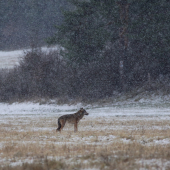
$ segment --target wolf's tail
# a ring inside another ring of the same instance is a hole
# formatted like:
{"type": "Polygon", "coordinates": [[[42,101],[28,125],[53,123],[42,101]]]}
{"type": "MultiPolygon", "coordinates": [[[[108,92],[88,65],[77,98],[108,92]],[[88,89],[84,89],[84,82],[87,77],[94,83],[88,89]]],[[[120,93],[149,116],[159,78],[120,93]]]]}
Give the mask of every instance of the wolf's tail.
{"type": "Polygon", "coordinates": [[[60,131],[61,127],[60,119],[58,119],[58,129],[57,127],[56,131],[60,131]]]}

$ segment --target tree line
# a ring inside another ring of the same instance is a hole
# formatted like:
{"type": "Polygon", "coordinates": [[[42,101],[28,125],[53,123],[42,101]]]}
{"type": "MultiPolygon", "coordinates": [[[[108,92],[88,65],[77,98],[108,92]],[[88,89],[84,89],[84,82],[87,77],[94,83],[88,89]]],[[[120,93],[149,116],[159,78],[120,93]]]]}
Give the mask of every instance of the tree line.
{"type": "Polygon", "coordinates": [[[79,67],[79,65],[87,65],[96,62],[100,65],[101,69],[104,68],[103,64],[106,64],[106,79],[112,83],[106,83],[112,87],[116,85],[126,90],[131,86],[135,86],[147,81],[149,76],[155,79],[160,75],[167,75],[170,71],[170,35],[169,31],[170,25],[170,0],[159,0],[155,1],[151,0],[107,0],[91,0],[85,1],[75,0],[71,0],[71,3],[75,6],[75,10],[65,12],[63,23],[57,27],[56,34],[48,40],[48,43],[58,43],[66,49],[63,54],[64,57],[69,59],[72,64],[79,67]]]}
{"type": "Polygon", "coordinates": [[[33,51],[26,54],[20,65],[13,70],[1,75],[1,99],[8,100],[14,96],[17,98],[25,98],[33,96],[46,97],[56,97],[67,96],[71,98],[78,97],[85,99],[102,98],[113,95],[113,91],[128,91],[144,84],[151,79],[156,80],[161,76],[165,76],[169,78],[170,66],[170,36],[169,32],[170,24],[170,0],[159,0],[155,1],[151,0],[106,0],[68,0],[72,8],[64,11],[62,24],[56,26],[56,31],[47,41],[48,44],[57,44],[63,47],[60,53],[43,54],[42,52],[33,51]],[[11,83],[7,86],[8,78],[11,83]]]}

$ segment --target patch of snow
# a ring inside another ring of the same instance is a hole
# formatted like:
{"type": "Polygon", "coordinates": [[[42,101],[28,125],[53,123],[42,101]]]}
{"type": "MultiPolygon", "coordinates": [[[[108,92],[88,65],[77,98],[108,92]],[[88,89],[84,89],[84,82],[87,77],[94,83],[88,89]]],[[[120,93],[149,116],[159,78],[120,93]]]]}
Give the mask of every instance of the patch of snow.
{"type": "Polygon", "coordinates": [[[170,139],[168,138],[160,140],[155,140],[153,141],[155,144],[162,145],[170,144],[170,139]]]}
{"type": "Polygon", "coordinates": [[[0,103],[0,106],[1,110],[0,115],[14,115],[12,114],[19,115],[27,115],[34,114],[41,115],[46,114],[44,115],[55,114],[61,114],[62,111],[62,114],[70,112],[74,112],[79,109],[80,109],[81,105],[81,103],[79,103],[75,105],[66,105],[68,104],[60,105],[40,105],[37,103],[33,103],[29,102],[27,103],[16,103],[10,104],[4,103],[0,103]]]}
{"type": "MultiPolygon", "coordinates": [[[[17,65],[19,65],[19,61],[20,61],[22,56],[24,56],[24,52],[26,51],[30,51],[32,49],[23,49],[23,50],[7,51],[0,51],[0,68],[8,68],[8,69],[12,68],[17,65]]],[[[53,51],[55,50],[59,50],[60,47],[58,46],[54,46],[52,47],[41,47],[42,52],[46,52],[48,55],[48,53],[53,51]]]]}
{"type": "Polygon", "coordinates": [[[0,68],[13,68],[14,66],[19,64],[19,61],[22,55],[23,57],[24,53],[22,50],[15,50],[17,51],[12,51],[8,52],[4,51],[0,51],[0,68]]]}
{"type": "MultiPolygon", "coordinates": [[[[170,107],[163,106],[159,107],[151,107],[147,105],[142,106],[124,105],[119,105],[121,106],[116,105],[101,107],[97,107],[88,105],[88,107],[86,106],[84,107],[89,113],[90,114],[86,117],[98,117],[102,118],[107,117],[121,117],[127,119],[138,119],[141,117],[145,117],[147,120],[155,118],[153,119],[170,119],[170,107]]],[[[69,114],[74,113],[82,107],[83,107],[82,103],[79,103],[75,105],[70,105],[66,104],[62,105],[52,104],[46,104],[40,105],[39,103],[25,102],[23,103],[16,103],[10,104],[4,103],[0,103],[1,113],[0,111],[0,116],[7,115],[11,116],[14,115],[20,115],[27,116],[31,115],[44,116],[55,116],[53,115],[59,116],[65,114],[69,114]]],[[[167,127],[163,127],[168,129],[170,128],[168,125],[167,127]]]]}
{"type": "Polygon", "coordinates": [[[142,169],[141,167],[140,170],[147,170],[145,169],[147,166],[147,169],[150,169],[149,167],[153,167],[151,169],[155,169],[153,168],[154,166],[156,170],[157,169],[166,170],[170,168],[170,161],[168,161],[164,159],[147,159],[149,160],[144,159],[142,160],[136,160],[136,164],[137,163],[142,165],[142,169]]]}

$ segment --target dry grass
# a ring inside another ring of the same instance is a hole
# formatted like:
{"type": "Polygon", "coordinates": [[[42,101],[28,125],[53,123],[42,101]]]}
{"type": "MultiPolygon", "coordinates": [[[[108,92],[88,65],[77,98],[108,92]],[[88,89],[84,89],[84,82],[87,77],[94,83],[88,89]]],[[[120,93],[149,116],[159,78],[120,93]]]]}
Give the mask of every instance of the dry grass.
{"type": "Polygon", "coordinates": [[[155,117],[120,117],[98,118],[92,121],[88,116],[79,123],[79,132],[75,133],[73,131],[73,125],[66,125],[61,134],[56,132],[57,124],[56,126],[57,117],[43,117],[39,116],[35,117],[31,116],[27,117],[23,116],[14,117],[2,116],[0,124],[0,161],[1,169],[22,169],[27,170],[32,169],[36,170],[57,169],[82,169],[86,168],[107,169],[118,169],[127,170],[144,168],[149,169],[155,168],[160,169],[166,169],[170,168],[169,164],[170,155],[170,124],[169,118],[160,119],[155,117]],[[144,162],[155,159],[155,163],[146,163],[144,162]],[[169,140],[165,145],[164,140],[169,140]]]}

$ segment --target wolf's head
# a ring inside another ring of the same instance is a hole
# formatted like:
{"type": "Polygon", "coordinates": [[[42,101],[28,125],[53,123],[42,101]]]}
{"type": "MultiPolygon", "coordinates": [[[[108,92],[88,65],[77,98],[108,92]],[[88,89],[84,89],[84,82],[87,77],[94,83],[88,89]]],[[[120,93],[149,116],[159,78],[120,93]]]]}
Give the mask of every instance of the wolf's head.
{"type": "Polygon", "coordinates": [[[87,113],[85,109],[81,108],[80,108],[79,112],[80,112],[84,115],[89,115],[89,113],[87,113]]]}

